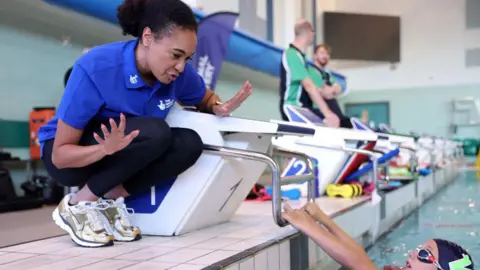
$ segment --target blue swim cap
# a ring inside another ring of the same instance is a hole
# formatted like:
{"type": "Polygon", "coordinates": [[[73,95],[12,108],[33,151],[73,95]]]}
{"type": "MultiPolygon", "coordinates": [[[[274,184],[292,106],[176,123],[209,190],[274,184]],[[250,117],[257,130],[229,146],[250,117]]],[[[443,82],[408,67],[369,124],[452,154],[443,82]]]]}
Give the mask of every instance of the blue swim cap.
{"type": "Polygon", "coordinates": [[[436,243],[438,248],[439,254],[439,258],[437,258],[438,261],[443,270],[453,270],[470,269],[474,269],[474,265],[473,261],[471,257],[465,249],[454,243],[446,240],[440,239],[433,239],[436,243]]]}

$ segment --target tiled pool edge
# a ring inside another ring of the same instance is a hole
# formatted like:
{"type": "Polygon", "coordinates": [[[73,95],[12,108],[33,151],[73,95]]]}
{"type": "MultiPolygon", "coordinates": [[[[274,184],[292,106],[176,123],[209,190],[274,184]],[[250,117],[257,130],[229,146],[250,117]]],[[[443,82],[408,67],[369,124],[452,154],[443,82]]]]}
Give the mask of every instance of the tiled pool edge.
{"type": "MultiPolygon", "coordinates": [[[[308,269],[309,259],[309,245],[309,241],[307,237],[294,229],[293,230],[273,239],[267,241],[259,245],[252,247],[204,268],[201,270],[207,270],[230,269],[229,267],[235,267],[235,263],[239,263],[246,259],[253,257],[257,254],[275,245],[279,245],[285,242],[289,241],[290,249],[290,264],[288,269],[304,269],[303,267],[297,268],[300,266],[306,265],[308,269]],[[307,254],[307,256],[300,256],[300,254],[307,254]]],[[[331,215],[332,219],[354,210],[355,209],[366,204],[370,200],[366,200],[341,210],[331,215]]],[[[236,269],[238,268],[231,268],[236,269]]]]}

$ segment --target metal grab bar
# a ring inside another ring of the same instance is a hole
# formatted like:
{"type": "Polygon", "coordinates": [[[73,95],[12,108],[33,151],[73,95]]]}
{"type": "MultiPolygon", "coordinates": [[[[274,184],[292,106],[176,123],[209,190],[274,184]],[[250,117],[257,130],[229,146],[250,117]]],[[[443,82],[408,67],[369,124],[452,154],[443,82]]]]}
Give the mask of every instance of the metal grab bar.
{"type": "MultiPolygon", "coordinates": [[[[220,146],[208,145],[204,145],[204,151],[213,154],[226,157],[241,158],[265,163],[270,167],[272,174],[272,207],[273,217],[276,224],[281,227],[287,226],[288,222],[282,218],[281,194],[281,185],[280,168],[273,158],[263,153],[220,146]]],[[[308,200],[311,201],[315,199],[315,194],[314,190],[315,186],[314,181],[315,177],[314,172],[314,165],[312,160],[307,155],[291,151],[280,149],[274,149],[274,151],[281,155],[298,158],[303,160],[306,162],[309,173],[305,175],[298,176],[295,182],[309,181],[308,190],[308,200]]],[[[290,182],[294,180],[291,178],[290,182]]]]}
{"type": "Polygon", "coordinates": [[[417,156],[416,155],[417,150],[411,147],[401,146],[398,148],[409,151],[411,155],[410,158],[410,170],[413,174],[414,173],[417,171],[417,168],[419,160],[417,156]]]}
{"type": "Polygon", "coordinates": [[[297,158],[304,161],[307,166],[307,174],[291,176],[280,177],[281,179],[280,184],[283,185],[308,181],[308,190],[307,188],[308,195],[307,197],[309,201],[315,200],[315,183],[314,181],[316,177],[315,174],[315,165],[312,159],[307,155],[303,153],[289,150],[278,147],[273,147],[273,155],[288,158],[297,158]]]}
{"type": "Polygon", "coordinates": [[[375,154],[374,152],[366,150],[356,149],[349,148],[345,147],[343,147],[343,151],[354,153],[362,154],[368,156],[372,160],[373,168],[372,167],[373,175],[373,180],[376,191],[377,189],[377,195],[378,193],[379,188],[378,173],[378,159],[375,154]]]}

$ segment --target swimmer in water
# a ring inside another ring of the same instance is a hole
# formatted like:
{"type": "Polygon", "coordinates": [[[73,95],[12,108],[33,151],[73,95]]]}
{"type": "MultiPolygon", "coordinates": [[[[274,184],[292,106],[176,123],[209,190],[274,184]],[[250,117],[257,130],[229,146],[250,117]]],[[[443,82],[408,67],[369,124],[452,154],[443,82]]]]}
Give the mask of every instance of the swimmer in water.
{"type": "MultiPolygon", "coordinates": [[[[284,209],[283,218],[298,230],[306,235],[322,248],[328,255],[345,268],[356,270],[370,270],[379,269],[370,259],[362,246],[360,245],[346,233],[326,214],[312,201],[299,209],[293,209],[286,203],[284,209]]],[[[454,243],[441,239],[431,239],[409,254],[409,257],[404,267],[384,266],[383,270],[398,270],[403,269],[426,270],[449,270],[474,269],[474,264],[472,258],[465,249],[454,243]]]]}

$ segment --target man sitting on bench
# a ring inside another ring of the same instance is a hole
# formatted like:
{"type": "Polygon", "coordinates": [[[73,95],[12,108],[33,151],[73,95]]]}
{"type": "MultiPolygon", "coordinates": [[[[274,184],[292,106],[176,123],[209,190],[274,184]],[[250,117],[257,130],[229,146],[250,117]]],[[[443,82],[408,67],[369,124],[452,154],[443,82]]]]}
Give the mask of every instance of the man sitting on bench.
{"type": "MultiPolygon", "coordinates": [[[[347,128],[352,128],[350,118],[344,115],[335,97],[341,93],[341,86],[336,81],[331,72],[326,67],[329,61],[331,50],[329,46],[325,44],[316,45],[314,52],[314,65],[309,67],[312,80],[316,87],[319,88],[329,109],[340,119],[340,127],[347,128]]],[[[323,119],[325,116],[316,104],[313,104],[313,112],[323,119]]]]}

